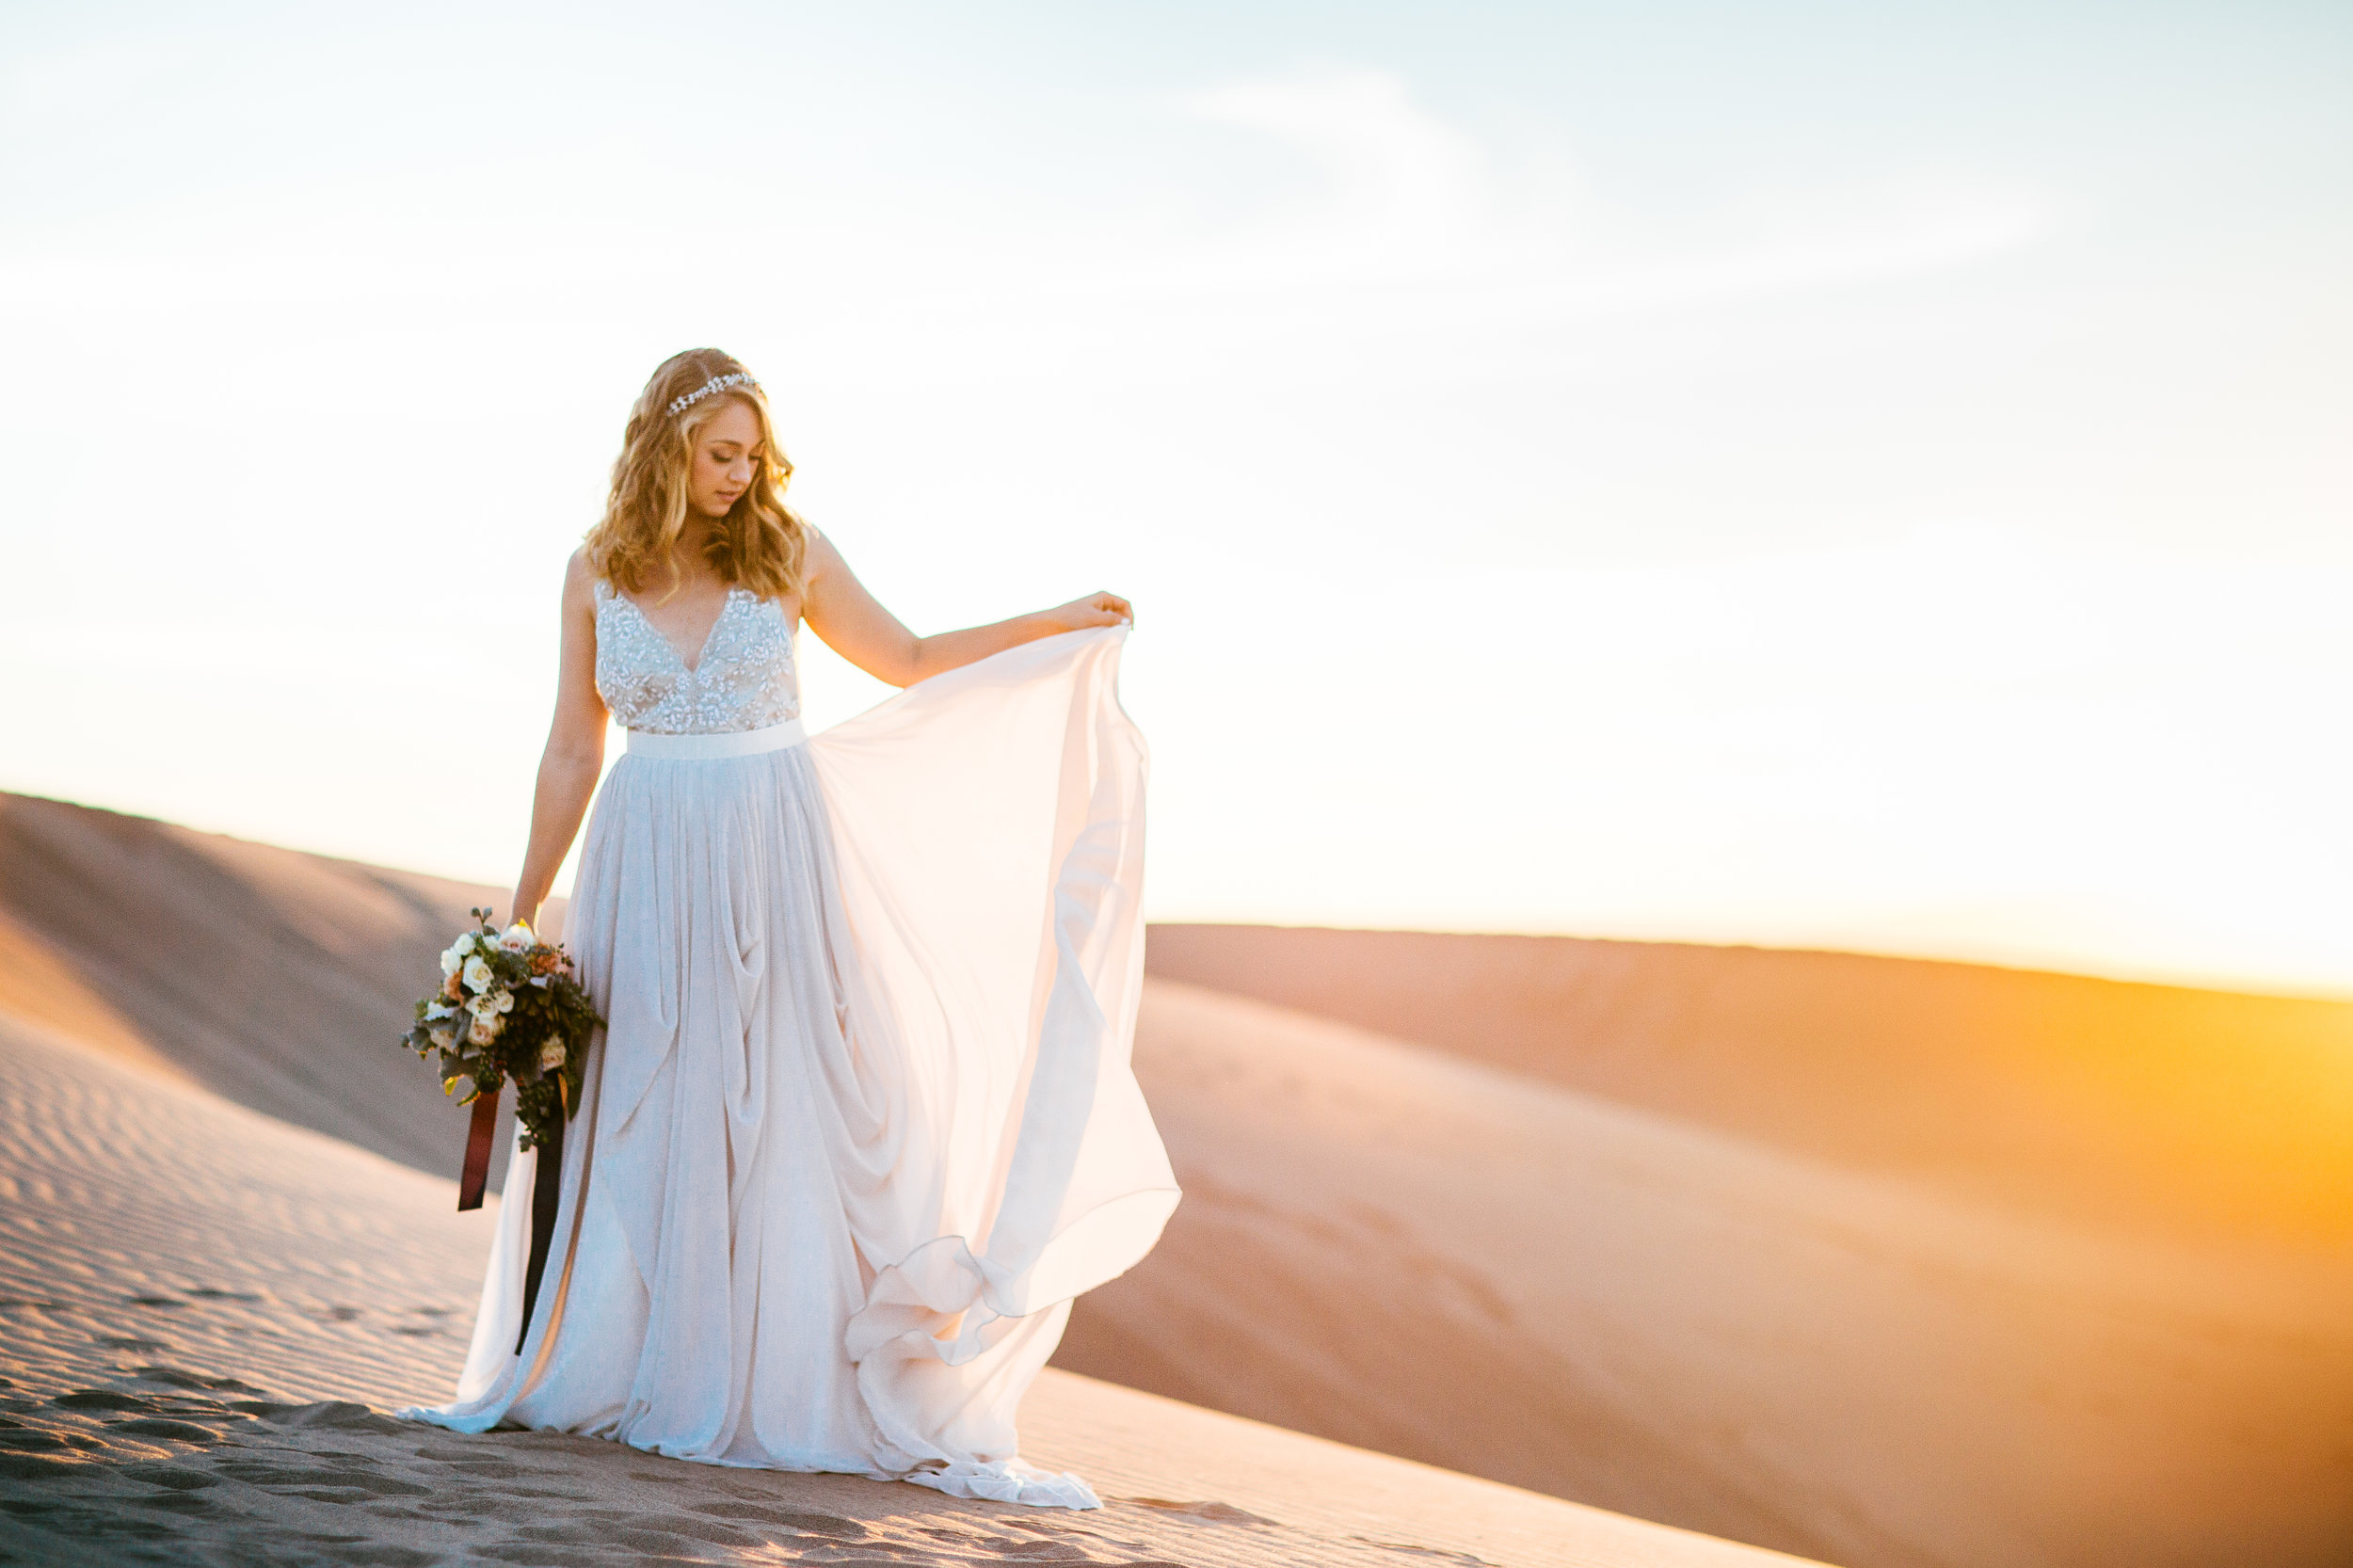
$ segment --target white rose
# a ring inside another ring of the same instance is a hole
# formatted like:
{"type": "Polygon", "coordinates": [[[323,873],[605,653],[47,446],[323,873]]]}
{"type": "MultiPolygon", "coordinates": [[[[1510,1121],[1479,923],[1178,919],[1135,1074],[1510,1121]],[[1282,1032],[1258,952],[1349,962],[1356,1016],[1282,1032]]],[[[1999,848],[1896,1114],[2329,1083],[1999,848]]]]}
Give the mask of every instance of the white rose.
{"type": "Polygon", "coordinates": [[[466,987],[476,992],[487,990],[494,984],[494,973],[479,954],[467,959],[462,968],[463,982],[466,987]]]}
{"type": "Polygon", "coordinates": [[[496,1038],[495,1019],[486,1019],[477,1017],[468,1029],[468,1040],[477,1047],[487,1047],[496,1038]]]}
{"type": "Polygon", "coordinates": [[[488,994],[487,1000],[490,1000],[499,1014],[510,1013],[515,1005],[515,999],[511,991],[502,988],[488,994]]]}
{"type": "Polygon", "coordinates": [[[509,952],[523,952],[536,945],[536,939],[528,924],[519,921],[511,925],[501,936],[499,946],[509,952]]]}
{"type": "Polygon", "coordinates": [[[542,1071],[552,1071],[562,1066],[566,1061],[567,1051],[562,1040],[551,1039],[542,1046],[538,1059],[538,1065],[542,1071]]]}
{"type": "Polygon", "coordinates": [[[445,977],[457,972],[462,963],[462,958],[456,948],[454,946],[440,954],[440,970],[445,977]]]}
{"type": "Polygon", "coordinates": [[[495,1016],[496,1010],[495,1005],[487,995],[476,995],[467,998],[463,1005],[466,1011],[475,1017],[480,1018],[495,1016]]]}

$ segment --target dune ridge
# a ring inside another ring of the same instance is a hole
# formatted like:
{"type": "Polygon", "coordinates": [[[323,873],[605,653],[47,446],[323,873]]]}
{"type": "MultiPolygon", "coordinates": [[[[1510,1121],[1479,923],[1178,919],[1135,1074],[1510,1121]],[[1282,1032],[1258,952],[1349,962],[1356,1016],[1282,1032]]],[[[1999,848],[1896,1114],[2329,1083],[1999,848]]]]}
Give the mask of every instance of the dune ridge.
{"type": "Polygon", "coordinates": [[[1547,937],[1163,923],[1151,928],[1149,972],[1318,1015],[1836,1163],[1919,1179],[1962,1194],[2114,1230],[2353,1251],[2353,1001],[2248,995],[1963,964],[1830,952],[1547,937]]]}
{"type": "MultiPolygon", "coordinates": [[[[467,922],[469,907],[506,901],[499,890],[318,856],[52,800],[0,793],[0,1005],[145,1069],[163,1070],[251,1110],[344,1140],[421,1171],[455,1174],[463,1154],[464,1128],[417,1060],[389,1047],[434,974],[429,959],[467,922]]],[[[489,1187],[501,1191],[507,1147],[503,1124],[489,1187]]],[[[548,917],[560,929],[560,900],[548,917]]]]}

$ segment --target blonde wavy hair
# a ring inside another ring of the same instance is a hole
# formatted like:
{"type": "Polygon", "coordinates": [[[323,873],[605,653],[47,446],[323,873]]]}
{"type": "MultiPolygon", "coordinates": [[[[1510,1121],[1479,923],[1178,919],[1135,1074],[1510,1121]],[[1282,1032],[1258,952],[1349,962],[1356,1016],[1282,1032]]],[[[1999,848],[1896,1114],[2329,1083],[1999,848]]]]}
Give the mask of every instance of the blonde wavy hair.
{"type": "Polygon", "coordinates": [[[603,516],[584,538],[588,556],[598,574],[618,590],[635,595],[666,575],[670,593],[679,586],[672,552],[685,527],[689,506],[689,475],[699,431],[732,399],[751,408],[760,429],[761,451],[751,485],[712,530],[705,558],[721,579],[769,599],[801,594],[808,530],[782,499],[793,471],[775,435],[767,399],[739,360],[714,348],[697,348],[676,355],[658,367],[631,410],[603,516]],[[671,414],[670,405],[719,377],[741,376],[744,379],[671,414]]]}

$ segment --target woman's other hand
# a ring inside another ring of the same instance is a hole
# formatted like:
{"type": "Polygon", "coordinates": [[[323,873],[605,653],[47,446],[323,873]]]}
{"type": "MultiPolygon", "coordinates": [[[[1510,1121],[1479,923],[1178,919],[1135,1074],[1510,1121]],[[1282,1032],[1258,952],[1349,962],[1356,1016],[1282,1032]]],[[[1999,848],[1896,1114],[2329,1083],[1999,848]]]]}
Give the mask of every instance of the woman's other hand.
{"type": "Polygon", "coordinates": [[[1118,595],[1099,591],[1044,613],[1044,617],[1064,631],[1133,623],[1134,614],[1129,602],[1118,595]]]}

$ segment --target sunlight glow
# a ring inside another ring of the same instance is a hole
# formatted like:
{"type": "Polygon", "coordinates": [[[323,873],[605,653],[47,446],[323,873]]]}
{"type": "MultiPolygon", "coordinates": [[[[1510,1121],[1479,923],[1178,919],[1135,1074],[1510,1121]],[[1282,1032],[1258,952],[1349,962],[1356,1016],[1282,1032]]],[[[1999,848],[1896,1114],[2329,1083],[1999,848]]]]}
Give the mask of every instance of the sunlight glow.
{"type": "MultiPolygon", "coordinates": [[[[1147,18],[1038,12],[1001,38],[945,11],[728,15],[741,59],[724,71],[621,11],[296,21],[254,9],[193,23],[55,7],[12,12],[0,83],[0,468],[8,475],[1,785],[491,883],[513,875],[546,712],[561,560],[595,513],[625,406],[657,359],[695,342],[740,353],[770,385],[799,474],[792,496],[919,630],[970,623],[1109,585],[1139,601],[1128,694],[1155,747],[1153,913],[1166,917],[1822,944],[2296,988],[2353,989],[2348,821],[2353,385],[2352,218],[2302,199],[2353,155],[2305,62],[2343,24],[2218,9],[2071,110],[1981,90],[2003,52],[1890,34],[1889,56],[1925,61],[1913,105],[1813,77],[1802,37],[1757,49],[1753,96],[1676,53],[1672,17],[1604,30],[1596,13],[1433,12],[1304,50],[1281,7],[1215,48],[1147,18]],[[2165,91],[2202,29],[2249,28],[2269,73],[2191,112],[2165,91]],[[651,88],[691,76],[727,111],[721,138],[648,114],[651,88]],[[1619,90],[1609,73],[1665,57],[1720,86],[1619,90]]],[[[823,723],[882,693],[807,639],[810,716],[823,723]]],[[[2103,59],[2104,40],[2049,21],[2052,59],[2103,59]]]]}

